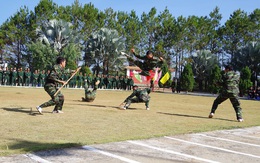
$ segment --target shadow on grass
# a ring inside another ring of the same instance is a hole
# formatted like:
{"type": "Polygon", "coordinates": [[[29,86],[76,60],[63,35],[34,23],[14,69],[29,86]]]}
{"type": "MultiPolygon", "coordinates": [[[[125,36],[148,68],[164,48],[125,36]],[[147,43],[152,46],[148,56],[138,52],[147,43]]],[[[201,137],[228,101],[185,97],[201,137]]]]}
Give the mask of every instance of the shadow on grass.
{"type": "MultiPolygon", "coordinates": [[[[61,150],[64,148],[68,148],[75,147],[83,146],[81,144],[75,143],[43,143],[31,141],[19,139],[8,139],[16,142],[11,145],[7,146],[7,150],[18,150],[24,152],[30,152],[45,151],[42,153],[44,153],[48,152],[44,150],[49,150],[51,149],[53,150],[58,149],[63,151],[61,152],[51,152],[50,150],[48,155],[71,155],[67,153],[66,154],[65,150],[61,150]]],[[[47,154],[43,154],[41,155],[45,155],[47,154]]],[[[39,155],[38,153],[37,155],[39,155]]]]}
{"type": "MultiPolygon", "coordinates": [[[[89,106],[94,107],[109,108],[115,108],[113,109],[123,110],[118,107],[120,106],[114,106],[102,105],[90,104],[91,102],[78,101],[83,103],[81,104],[72,104],[74,105],[89,106]]],[[[126,110],[137,110],[139,109],[133,108],[129,108],[126,110]]]]}
{"type": "Polygon", "coordinates": [[[34,111],[33,108],[29,108],[19,107],[10,108],[4,107],[2,108],[0,108],[1,109],[12,112],[16,112],[25,113],[32,116],[41,115],[43,114],[39,114],[39,112],[35,109],[34,111]]]}
{"type": "MultiPolygon", "coordinates": [[[[210,119],[207,117],[200,116],[194,115],[180,114],[173,113],[169,113],[157,112],[158,114],[162,114],[176,116],[186,117],[197,118],[206,119],[210,119]]],[[[215,119],[229,121],[233,122],[234,120],[227,119],[221,118],[213,118],[215,119]]]]}

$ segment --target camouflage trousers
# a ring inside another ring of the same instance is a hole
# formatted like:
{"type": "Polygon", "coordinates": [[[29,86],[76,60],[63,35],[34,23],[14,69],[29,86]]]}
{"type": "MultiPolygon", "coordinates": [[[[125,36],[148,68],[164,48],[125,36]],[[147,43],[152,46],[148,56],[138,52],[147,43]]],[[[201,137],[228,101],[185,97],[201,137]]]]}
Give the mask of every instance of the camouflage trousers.
{"type": "Polygon", "coordinates": [[[150,99],[149,99],[145,101],[137,97],[131,99],[128,99],[126,102],[125,100],[126,104],[124,105],[128,108],[131,104],[132,103],[145,103],[145,105],[148,109],[149,105],[149,103],[150,99]]]}
{"type": "Polygon", "coordinates": [[[44,85],[44,88],[46,92],[50,95],[51,98],[52,99],[40,105],[41,108],[47,107],[55,105],[54,110],[54,111],[61,110],[62,110],[63,105],[64,101],[64,95],[59,92],[55,97],[54,95],[58,89],[57,88],[54,84],[48,84],[44,85]]]}
{"type": "Polygon", "coordinates": [[[214,101],[211,111],[211,113],[215,113],[216,110],[219,104],[220,104],[226,100],[229,99],[232,104],[234,109],[236,113],[236,118],[238,119],[242,119],[242,108],[240,106],[240,102],[239,102],[237,94],[231,93],[225,93],[227,92],[223,93],[219,94],[219,95],[214,101]]]}
{"type": "Polygon", "coordinates": [[[85,85],[85,98],[82,98],[83,101],[89,102],[93,102],[96,97],[96,91],[98,86],[94,86],[94,89],[93,90],[89,90],[88,86],[85,85]]]}

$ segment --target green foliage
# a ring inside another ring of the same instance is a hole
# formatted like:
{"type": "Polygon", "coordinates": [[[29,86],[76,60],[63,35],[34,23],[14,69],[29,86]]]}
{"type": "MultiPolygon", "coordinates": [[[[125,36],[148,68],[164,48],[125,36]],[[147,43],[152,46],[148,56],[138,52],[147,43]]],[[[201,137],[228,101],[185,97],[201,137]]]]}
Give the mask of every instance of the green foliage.
{"type": "Polygon", "coordinates": [[[221,79],[221,70],[219,66],[218,65],[214,65],[214,67],[211,71],[209,81],[209,90],[210,92],[215,94],[219,93],[220,89],[220,88],[217,84],[221,79]]]}
{"type": "MultiPolygon", "coordinates": [[[[120,52],[126,50],[124,49],[125,45],[125,42],[123,38],[119,36],[118,32],[115,30],[113,30],[105,28],[101,28],[99,31],[92,34],[89,41],[86,46],[87,47],[86,51],[85,62],[89,61],[95,64],[95,69],[99,70],[100,68],[100,64],[103,64],[103,73],[109,74],[109,69],[112,69],[112,71],[116,71],[118,69],[123,69],[123,60],[120,59],[120,52]]],[[[97,74],[99,73],[97,70],[97,74]]]]}
{"type": "Polygon", "coordinates": [[[56,57],[59,54],[54,52],[53,53],[53,49],[50,46],[42,44],[41,42],[37,41],[36,43],[32,42],[31,44],[27,44],[28,48],[28,49],[32,54],[32,64],[33,70],[36,69],[41,69],[39,70],[47,69],[53,65],[55,63],[56,57]]]}
{"type": "Polygon", "coordinates": [[[92,73],[89,67],[87,66],[82,66],[81,71],[83,74],[92,74],[92,73]]]}
{"type": "Polygon", "coordinates": [[[183,72],[180,78],[181,86],[181,88],[185,91],[192,91],[194,87],[195,79],[194,81],[194,76],[192,70],[192,68],[190,64],[186,64],[184,68],[183,72]]]}
{"type": "Polygon", "coordinates": [[[245,94],[249,87],[253,86],[253,83],[251,81],[251,72],[249,68],[247,67],[245,67],[241,70],[240,75],[240,80],[239,85],[240,95],[243,96],[245,94]]]}

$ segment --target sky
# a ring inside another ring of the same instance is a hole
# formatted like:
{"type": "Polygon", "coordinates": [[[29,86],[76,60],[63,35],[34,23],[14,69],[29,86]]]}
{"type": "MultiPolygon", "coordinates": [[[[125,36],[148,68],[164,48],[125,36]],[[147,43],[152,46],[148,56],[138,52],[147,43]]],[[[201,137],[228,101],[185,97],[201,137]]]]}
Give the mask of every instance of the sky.
{"type": "MultiPolygon", "coordinates": [[[[248,14],[252,13],[255,9],[260,8],[260,0],[79,0],[79,2],[82,6],[91,2],[95,7],[102,11],[106,9],[111,7],[115,11],[123,11],[129,13],[134,9],[139,17],[143,12],[148,13],[154,6],[157,10],[157,13],[163,12],[166,7],[175,18],[182,16],[186,17],[194,15],[197,16],[209,16],[209,13],[212,12],[215,7],[219,7],[222,17],[221,24],[224,24],[226,20],[228,20],[233,12],[240,9],[248,14]]],[[[1,4],[0,19],[0,25],[17,12],[21,7],[26,6],[31,10],[34,11],[34,7],[39,4],[40,0],[0,0],[1,4]]],[[[52,0],[59,6],[65,6],[73,4],[74,0],[52,0]]]]}

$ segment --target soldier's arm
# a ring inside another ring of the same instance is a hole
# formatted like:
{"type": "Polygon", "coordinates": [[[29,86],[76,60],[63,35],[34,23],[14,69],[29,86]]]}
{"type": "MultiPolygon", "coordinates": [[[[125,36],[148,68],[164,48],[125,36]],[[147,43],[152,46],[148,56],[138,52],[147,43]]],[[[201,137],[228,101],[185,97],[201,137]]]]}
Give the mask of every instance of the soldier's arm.
{"type": "Polygon", "coordinates": [[[133,93],[124,100],[124,102],[128,102],[127,101],[135,96],[136,96],[136,91],[133,92],[133,93]]]}

